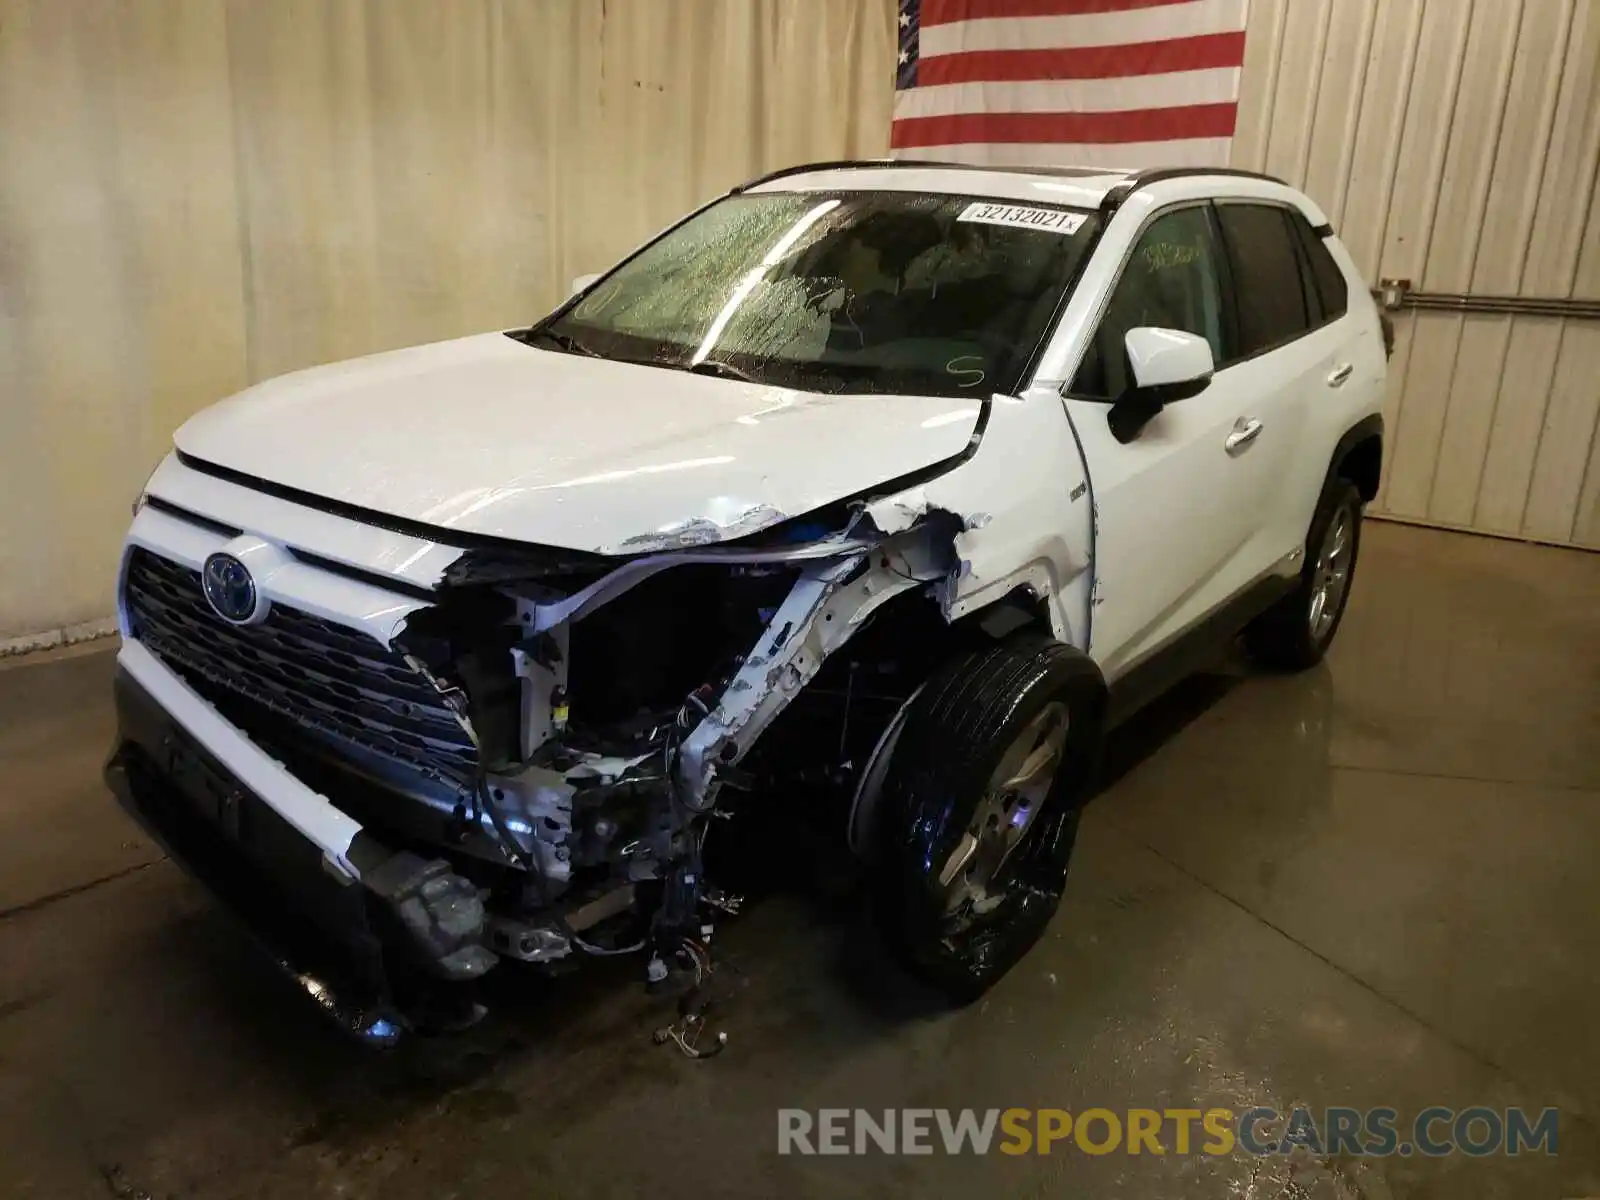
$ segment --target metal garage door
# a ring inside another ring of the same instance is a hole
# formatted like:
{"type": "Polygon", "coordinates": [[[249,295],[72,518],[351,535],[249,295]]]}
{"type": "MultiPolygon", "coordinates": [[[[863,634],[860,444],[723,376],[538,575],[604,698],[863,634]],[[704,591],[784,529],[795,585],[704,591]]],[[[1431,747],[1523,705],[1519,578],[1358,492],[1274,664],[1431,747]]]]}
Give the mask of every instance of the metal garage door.
{"type": "Polygon", "coordinates": [[[1397,338],[1387,416],[1391,450],[1378,512],[1431,524],[1600,548],[1600,215],[1595,179],[1600,157],[1600,2],[1574,0],[1252,0],[1234,165],[1269,171],[1300,185],[1324,207],[1369,279],[1409,280],[1413,298],[1396,312],[1397,338]]]}

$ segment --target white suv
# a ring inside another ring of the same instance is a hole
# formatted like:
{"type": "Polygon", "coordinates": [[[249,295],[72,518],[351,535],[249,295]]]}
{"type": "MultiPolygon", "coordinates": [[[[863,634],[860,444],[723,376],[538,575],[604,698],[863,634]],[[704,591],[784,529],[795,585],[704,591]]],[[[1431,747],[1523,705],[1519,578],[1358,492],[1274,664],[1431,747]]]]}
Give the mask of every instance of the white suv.
{"type": "Polygon", "coordinates": [[[872,871],[888,943],[912,969],[960,999],[979,994],[1028,949],[1057,905],[1097,750],[1106,728],[1242,633],[1259,660],[1290,669],[1317,663],[1337,630],[1355,565],[1363,503],[1378,487],[1388,328],[1320,210],[1282,182],[1230,171],[1006,171],[911,163],[837,163],[780,172],[719,197],[639,249],[532,327],[377,355],[268,381],[189,420],[138,502],[120,574],[119,742],[107,774],[123,803],[276,945],[308,990],[378,1042],[462,999],[502,957],[537,962],[637,949],[655,975],[704,967],[707,911],[734,905],[701,870],[711,818],[765,804],[829,809],[872,871]]]}

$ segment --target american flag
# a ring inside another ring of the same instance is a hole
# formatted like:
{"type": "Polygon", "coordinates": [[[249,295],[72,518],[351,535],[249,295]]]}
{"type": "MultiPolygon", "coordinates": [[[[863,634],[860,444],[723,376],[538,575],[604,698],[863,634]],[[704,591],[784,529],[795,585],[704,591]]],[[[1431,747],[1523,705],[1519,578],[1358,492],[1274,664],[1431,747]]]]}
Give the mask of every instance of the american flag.
{"type": "Polygon", "coordinates": [[[1236,119],[1248,0],[899,0],[899,57],[891,141],[893,156],[1009,166],[1084,164],[1094,166],[1227,165],[1236,119]]]}

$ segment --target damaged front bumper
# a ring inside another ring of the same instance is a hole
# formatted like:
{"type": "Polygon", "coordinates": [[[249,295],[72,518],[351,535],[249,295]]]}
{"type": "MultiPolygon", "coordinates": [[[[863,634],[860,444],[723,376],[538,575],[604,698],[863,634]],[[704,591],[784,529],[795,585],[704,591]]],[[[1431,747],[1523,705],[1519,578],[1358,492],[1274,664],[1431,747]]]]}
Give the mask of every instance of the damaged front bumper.
{"type": "Polygon", "coordinates": [[[281,787],[271,803],[260,794],[278,772],[291,785],[294,779],[193,695],[193,707],[183,704],[185,685],[136,643],[124,643],[115,684],[118,733],[104,776],[123,807],[182,867],[221,900],[300,988],[345,1030],[370,1045],[391,1046],[405,1031],[472,1005],[463,992],[441,1003],[441,988],[471,982],[490,968],[497,959],[480,945],[486,918],[475,888],[449,871],[446,863],[388,849],[314,793],[294,797],[281,787]]]}

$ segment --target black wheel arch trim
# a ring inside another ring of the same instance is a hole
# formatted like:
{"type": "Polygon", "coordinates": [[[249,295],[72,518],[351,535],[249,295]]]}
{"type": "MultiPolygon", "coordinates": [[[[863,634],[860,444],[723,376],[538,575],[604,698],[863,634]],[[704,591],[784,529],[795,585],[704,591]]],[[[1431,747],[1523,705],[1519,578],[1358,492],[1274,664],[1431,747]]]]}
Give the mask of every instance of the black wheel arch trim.
{"type": "Polygon", "coordinates": [[[1324,491],[1341,473],[1341,469],[1351,452],[1358,446],[1375,438],[1379,444],[1379,470],[1373,472],[1373,484],[1370,489],[1357,480],[1353,480],[1361,489],[1363,500],[1370,501],[1375,493],[1378,476],[1381,470],[1382,442],[1385,428],[1382,414],[1373,413],[1363,418],[1348,429],[1340,438],[1332,454],[1323,484],[1324,491]]]}

